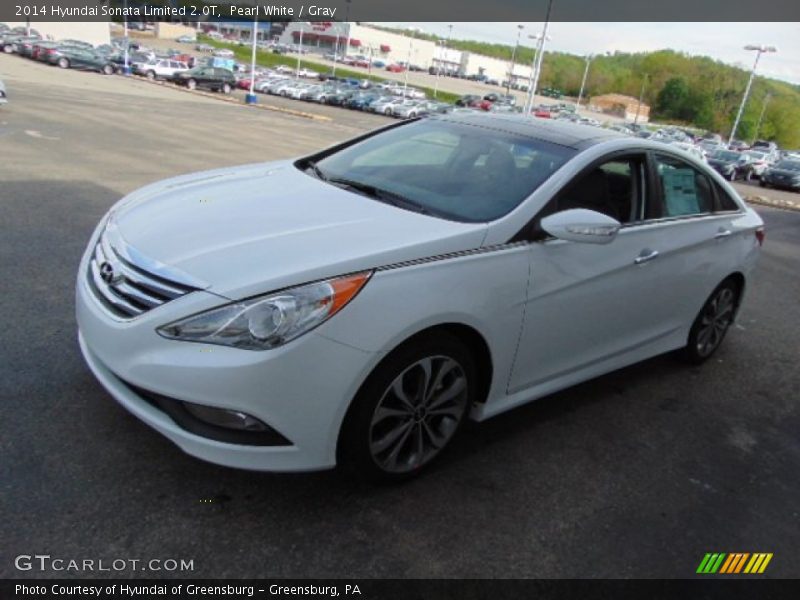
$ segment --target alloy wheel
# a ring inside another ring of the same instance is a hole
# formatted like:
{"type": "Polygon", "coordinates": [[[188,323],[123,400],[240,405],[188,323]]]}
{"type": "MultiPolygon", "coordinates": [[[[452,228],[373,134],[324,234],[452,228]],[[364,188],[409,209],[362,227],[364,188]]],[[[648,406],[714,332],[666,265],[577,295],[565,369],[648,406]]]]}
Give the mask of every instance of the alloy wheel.
{"type": "Polygon", "coordinates": [[[468,395],[467,377],[462,366],[454,358],[438,355],[423,358],[412,364],[399,374],[384,392],[373,413],[369,433],[369,447],[374,462],[384,471],[395,474],[406,473],[419,468],[434,458],[447,444],[455,433],[466,411],[468,395]]]}
{"type": "Polygon", "coordinates": [[[707,357],[718,347],[732,321],[735,307],[735,292],[729,287],[723,287],[708,303],[703,312],[697,336],[697,352],[702,357],[707,357]]]}

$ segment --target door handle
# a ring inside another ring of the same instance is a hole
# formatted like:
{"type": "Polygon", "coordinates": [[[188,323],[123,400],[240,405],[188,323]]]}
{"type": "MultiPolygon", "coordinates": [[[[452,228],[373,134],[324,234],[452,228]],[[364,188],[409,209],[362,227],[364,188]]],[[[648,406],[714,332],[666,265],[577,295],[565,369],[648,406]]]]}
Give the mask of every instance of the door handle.
{"type": "Polygon", "coordinates": [[[714,238],[717,239],[723,239],[728,237],[732,235],[732,231],[728,229],[721,229],[715,234],[714,238]]]}
{"type": "Polygon", "coordinates": [[[658,257],[659,255],[658,251],[652,250],[653,251],[645,250],[639,256],[635,258],[634,262],[638,265],[639,264],[643,264],[652,260],[658,257]]]}

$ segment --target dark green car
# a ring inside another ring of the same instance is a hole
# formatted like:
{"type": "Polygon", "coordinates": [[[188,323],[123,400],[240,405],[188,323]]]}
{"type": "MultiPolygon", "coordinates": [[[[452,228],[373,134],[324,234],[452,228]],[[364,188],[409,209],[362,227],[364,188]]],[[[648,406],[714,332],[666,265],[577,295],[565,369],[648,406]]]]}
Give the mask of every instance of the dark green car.
{"type": "Polygon", "coordinates": [[[53,64],[65,69],[71,68],[84,70],[95,71],[108,75],[114,74],[116,67],[109,57],[104,55],[95,53],[94,51],[76,47],[68,46],[60,46],[55,53],[49,56],[48,63],[53,64]]]}
{"type": "Polygon", "coordinates": [[[236,79],[233,72],[227,69],[221,68],[204,66],[176,73],[170,80],[177,84],[185,86],[190,89],[204,89],[221,92],[228,95],[236,85],[236,79]]]}

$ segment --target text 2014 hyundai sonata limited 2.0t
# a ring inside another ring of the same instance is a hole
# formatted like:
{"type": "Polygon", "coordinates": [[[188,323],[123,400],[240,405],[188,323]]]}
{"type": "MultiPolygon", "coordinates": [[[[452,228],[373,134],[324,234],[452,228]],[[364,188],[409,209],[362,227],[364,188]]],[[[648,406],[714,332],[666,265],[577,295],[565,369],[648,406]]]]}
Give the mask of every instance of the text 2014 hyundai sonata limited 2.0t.
{"type": "Polygon", "coordinates": [[[581,125],[537,122],[523,117],[475,114],[402,122],[304,158],[187,175],[145,187],[118,202],[93,233],[77,279],[77,314],[82,354],[101,383],[123,406],[192,455],[222,465],[272,471],[313,470],[345,464],[372,478],[401,478],[417,472],[440,454],[468,417],[481,420],[576,383],[665,352],[680,349],[688,359],[699,364],[717,350],[737,312],[764,237],[762,221],[719,175],[684,153],[663,145],[581,125]]]}

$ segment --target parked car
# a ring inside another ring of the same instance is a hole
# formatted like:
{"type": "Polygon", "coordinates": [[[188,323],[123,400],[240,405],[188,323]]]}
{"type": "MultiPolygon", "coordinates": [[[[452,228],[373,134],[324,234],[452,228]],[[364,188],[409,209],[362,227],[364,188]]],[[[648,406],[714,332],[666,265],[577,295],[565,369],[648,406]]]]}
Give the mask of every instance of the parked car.
{"type": "Polygon", "coordinates": [[[704,162],[706,161],[706,156],[704,152],[698,147],[692,144],[685,142],[672,142],[670,145],[681,150],[693,156],[697,159],[704,162]]]}
{"type": "Polygon", "coordinates": [[[116,69],[116,65],[108,56],[96,53],[92,51],[74,47],[60,47],[57,53],[48,56],[48,62],[57,66],[63,69],[76,69],[100,72],[106,75],[111,75],[115,73],[116,69]]]}
{"type": "Polygon", "coordinates": [[[8,100],[8,97],[6,88],[4,83],[1,79],[0,82],[0,105],[5,104],[7,104],[8,100]]]}
{"type": "Polygon", "coordinates": [[[370,478],[398,480],[418,474],[445,451],[468,418],[484,420],[542,396],[666,352],[678,351],[693,365],[712,358],[733,323],[764,240],[763,221],[722,177],[668,146],[569,124],[478,113],[404,122],[301,158],[187,175],[151,185],[120,200],[99,223],[80,262],[75,290],[79,346],[92,373],[120,404],[191,455],[222,465],[269,471],[307,471],[342,464],[370,478]]]}
{"type": "Polygon", "coordinates": [[[729,150],[718,150],[707,155],[708,164],[722,176],[731,181],[738,179],[750,180],[753,175],[753,167],[749,159],[745,156],[737,152],[729,150]]]}
{"type": "Polygon", "coordinates": [[[770,156],[765,152],[753,150],[749,150],[742,152],[742,155],[747,158],[749,164],[752,171],[752,176],[760,178],[771,163],[770,156]]]}
{"type": "Polygon", "coordinates": [[[186,87],[191,90],[198,89],[204,89],[229,94],[236,84],[236,79],[232,71],[226,69],[211,67],[198,67],[185,71],[179,71],[170,79],[175,83],[186,87]]]}
{"type": "Polygon", "coordinates": [[[234,58],[235,54],[232,50],[223,48],[224,49],[217,49],[212,52],[212,55],[219,58],[234,58]]]}
{"type": "Polygon", "coordinates": [[[385,70],[390,72],[399,73],[403,72],[406,70],[405,66],[395,63],[393,63],[386,66],[385,70]]]}
{"type": "Polygon", "coordinates": [[[197,38],[189,35],[183,35],[177,38],[176,37],[176,42],[184,44],[188,44],[195,43],[197,38]]]}
{"type": "Polygon", "coordinates": [[[794,191],[800,191],[800,160],[782,160],[775,165],[767,168],[761,176],[760,183],[761,187],[772,187],[786,189],[794,191]]]}
{"type": "Polygon", "coordinates": [[[208,44],[204,43],[200,43],[195,46],[195,50],[201,52],[213,52],[215,48],[212,46],[208,44]]]}
{"type": "Polygon", "coordinates": [[[142,63],[135,63],[133,68],[134,72],[151,80],[162,79],[171,79],[178,73],[188,71],[189,67],[186,63],[171,59],[162,58],[142,63]]]}

